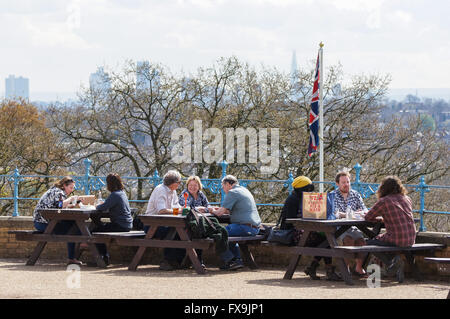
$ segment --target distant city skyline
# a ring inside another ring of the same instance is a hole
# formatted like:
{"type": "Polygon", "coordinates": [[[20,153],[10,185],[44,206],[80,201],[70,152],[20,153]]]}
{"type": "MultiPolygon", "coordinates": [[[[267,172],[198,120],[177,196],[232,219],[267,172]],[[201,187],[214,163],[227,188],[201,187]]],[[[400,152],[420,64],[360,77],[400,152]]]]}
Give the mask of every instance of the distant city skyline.
{"type": "MultiPolygon", "coordinates": [[[[5,81],[5,89],[8,85],[7,82],[13,83],[17,82],[18,90],[27,91],[19,96],[27,96],[31,101],[50,102],[58,101],[63,102],[71,100],[76,100],[77,96],[77,91],[71,92],[29,92],[29,79],[21,77],[17,77],[10,75],[5,81]]],[[[390,88],[386,97],[392,100],[402,101],[408,95],[413,95],[422,98],[426,98],[450,100],[450,88],[390,88]]],[[[103,66],[97,66],[96,71],[89,74],[89,87],[93,90],[101,90],[105,91],[111,89],[111,84],[109,75],[103,66]]],[[[150,75],[150,62],[147,60],[136,61],[136,85],[137,89],[148,89],[150,86],[150,80],[154,75],[150,75]]],[[[293,80],[293,74],[298,68],[296,51],[294,49],[291,56],[290,69],[289,73],[291,78],[291,83],[293,80]]],[[[0,96],[7,98],[7,88],[4,92],[0,92],[0,96]]],[[[157,80],[157,74],[153,81],[157,80]]],[[[14,94],[8,94],[11,98],[14,94]]],[[[14,89],[14,85],[10,91],[14,89]]]]}
{"type": "Polygon", "coordinates": [[[0,28],[8,31],[0,33],[0,40],[3,44],[0,65],[0,78],[4,79],[10,74],[21,74],[32,80],[32,92],[77,92],[80,87],[89,85],[89,74],[99,66],[117,68],[129,59],[136,61],[147,60],[165,65],[174,73],[194,74],[198,68],[210,66],[221,57],[234,56],[256,67],[262,64],[289,73],[292,51],[296,50],[298,68],[310,70],[317,53],[319,43],[324,42],[324,68],[341,63],[346,78],[361,74],[392,74],[391,88],[450,88],[450,79],[444,71],[450,69],[450,9],[446,0],[436,0],[431,3],[424,0],[403,1],[399,0],[178,0],[159,1],[88,0],[16,0],[1,8],[0,15],[0,28]]]}

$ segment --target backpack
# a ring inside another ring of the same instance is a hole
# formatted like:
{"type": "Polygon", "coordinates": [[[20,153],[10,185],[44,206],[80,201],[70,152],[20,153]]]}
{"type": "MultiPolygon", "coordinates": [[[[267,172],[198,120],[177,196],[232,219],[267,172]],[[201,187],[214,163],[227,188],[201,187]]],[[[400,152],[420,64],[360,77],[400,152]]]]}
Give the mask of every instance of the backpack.
{"type": "Polygon", "coordinates": [[[192,238],[210,238],[214,239],[216,252],[218,254],[225,252],[228,248],[228,233],[225,227],[220,224],[217,218],[213,217],[208,217],[198,212],[195,207],[191,207],[190,211],[186,214],[186,226],[190,233],[192,238]]]}

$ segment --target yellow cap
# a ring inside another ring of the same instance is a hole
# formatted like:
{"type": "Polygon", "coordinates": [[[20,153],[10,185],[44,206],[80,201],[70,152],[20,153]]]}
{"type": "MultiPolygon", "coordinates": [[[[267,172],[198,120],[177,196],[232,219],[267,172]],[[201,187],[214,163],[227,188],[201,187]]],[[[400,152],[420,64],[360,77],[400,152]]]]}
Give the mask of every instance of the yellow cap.
{"type": "Polygon", "coordinates": [[[295,178],[292,184],[293,187],[296,188],[301,188],[306,186],[310,184],[312,184],[312,182],[308,177],[304,176],[300,176],[296,178],[295,178]]]}

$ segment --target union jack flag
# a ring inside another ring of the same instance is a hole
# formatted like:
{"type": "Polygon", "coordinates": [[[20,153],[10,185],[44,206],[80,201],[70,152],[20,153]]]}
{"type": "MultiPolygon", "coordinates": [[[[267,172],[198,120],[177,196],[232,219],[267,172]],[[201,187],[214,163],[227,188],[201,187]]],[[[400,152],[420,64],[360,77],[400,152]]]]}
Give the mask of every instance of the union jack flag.
{"type": "Polygon", "coordinates": [[[309,118],[309,122],[310,134],[308,150],[308,156],[311,157],[312,153],[316,152],[319,145],[319,86],[320,72],[319,58],[318,54],[315,73],[315,78],[314,82],[312,98],[311,103],[311,108],[309,118]]]}

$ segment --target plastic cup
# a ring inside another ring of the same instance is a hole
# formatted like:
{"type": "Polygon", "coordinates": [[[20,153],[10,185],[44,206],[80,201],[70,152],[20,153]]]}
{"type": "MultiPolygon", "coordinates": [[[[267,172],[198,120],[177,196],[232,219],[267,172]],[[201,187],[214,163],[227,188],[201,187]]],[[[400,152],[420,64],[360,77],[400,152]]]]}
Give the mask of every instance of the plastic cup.
{"type": "Polygon", "coordinates": [[[173,215],[178,215],[179,213],[179,207],[173,207],[173,215]]]}

